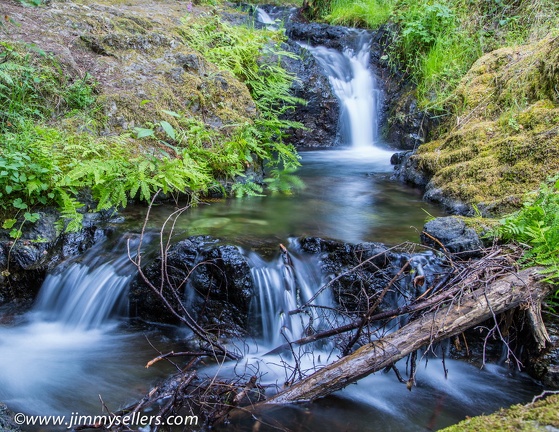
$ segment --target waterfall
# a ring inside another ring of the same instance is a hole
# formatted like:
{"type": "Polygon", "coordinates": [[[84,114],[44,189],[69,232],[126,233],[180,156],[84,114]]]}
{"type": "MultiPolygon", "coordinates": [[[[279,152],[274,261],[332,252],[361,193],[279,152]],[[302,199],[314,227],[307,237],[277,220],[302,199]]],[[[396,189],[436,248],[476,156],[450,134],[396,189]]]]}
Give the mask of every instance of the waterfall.
{"type": "Polygon", "coordinates": [[[128,260],[126,237],[119,240],[113,247],[106,241],[91,248],[78,260],[62,264],[45,279],[33,309],[22,318],[22,322],[18,326],[0,327],[0,357],[2,364],[0,371],[0,399],[17,409],[42,415],[58,413],[69,414],[71,409],[83,408],[85,404],[92,413],[98,410],[98,394],[103,393],[104,399],[119,403],[135,394],[128,380],[139,382],[140,377],[133,368],[141,368],[140,361],[153,354],[142,352],[143,348],[133,346],[133,335],[116,330],[117,318],[126,316],[128,283],[135,271],[134,265],[128,260]],[[80,397],[76,401],[76,388],[80,397]]]}
{"type": "MultiPolygon", "coordinates": [[[[249,254],[248,258],[257,294],[252,306],[253,318],[257,322],[262,332],[262,340],[265,345],[274,347],[283,343],[287,340],[293,341],[301,337],[307,332],[315,330],[320,327],[322,322],[321,317],[310,308],[308,313],[290,316],[289,311],[296,309],[303,304],[309,301],[323,284],[323,280],[317,261],[314,257],[298,257],[284,250],[282,255],[273,260],[268,262],[255,253],[249,254]]],[[[324,306],[332,306],[333,302],[329,290],[318,295],[313,304],[320,304],[324,306]]]]}
{"type": "Polygon", "coordinates": [[[99,328],[108,322],[110,318],[116,315],[121,316],[127,316],[128,312],[127,291],[128,284],[133,274],[134,268],[127,255],[123,253],[127,247],[123,238],[114,248],[112,253],[105,253],[103,259],[100,253],[105,244],[98,245],[86,253],[82,260],[68,265],[61,271],[47,276],[39,293],[32,315],[35,320],[42,320],[52,322],[57,322],[65,327],[85,330],[99,328]]]}
{"type": "Polygon", "coordinates": [[[257,21],[263,25],[265,27],[271,30],[274,30],[278,28],[278,26],[276,20],[269,15],[265,10],[259,7],[256,7],[255,11],[256,13],[256,17],[257,21]]]}
{"type": "Polygon", "coordinates": [[[369,67],[371,39],[367,32],[362,32],[357,39],[356,48],[346,47],[342,52],[321,46],[314,47],[302,44],[315,58],[325,71],[334,92],[340,102],[341,108],[339,125],[341,143],[356,148],[364,148],[373,146],[378,142],[379,134],[379,114],[381,110],[382,96],[375,77],[369,67]]]}

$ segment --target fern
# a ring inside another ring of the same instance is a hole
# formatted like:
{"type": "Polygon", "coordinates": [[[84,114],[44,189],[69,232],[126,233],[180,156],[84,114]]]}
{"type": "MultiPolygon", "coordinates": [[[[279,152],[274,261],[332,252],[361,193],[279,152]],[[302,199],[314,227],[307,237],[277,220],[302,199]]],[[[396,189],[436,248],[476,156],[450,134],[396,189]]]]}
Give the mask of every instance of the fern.
{"type": "MultiPolygon", "coordinates": [[[[503,219],[493,234],[502,240],[515,241],[525,245],[527,249],[522,258],[522,264],[529,266],[534,265],[546,267],[543,272],[550,283],[559,284],[559,175],[542,184],[539,190],[529,195],[521,210],[503,219]]],[[[555,294],[556,300],[559,300],[559,290],[555,294]]]]}

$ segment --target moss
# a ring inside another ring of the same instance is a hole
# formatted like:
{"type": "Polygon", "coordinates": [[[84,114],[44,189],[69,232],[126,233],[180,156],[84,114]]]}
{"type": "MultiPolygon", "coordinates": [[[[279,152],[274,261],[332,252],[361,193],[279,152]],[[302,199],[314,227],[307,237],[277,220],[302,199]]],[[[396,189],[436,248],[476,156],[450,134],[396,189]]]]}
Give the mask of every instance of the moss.
{"type": "Polygon", "coordinates": [[[548,431],[559,426],[559,395],[554,395],[533,404],[523,405],[516,405],[506,410],[502,410],[492,415],[469,418],[453,426],[443,429],[444,432],[473,432],[498,431],[503,432],[530,431],[548,431]]]}
{"type": "Polygon", "coordinates": [[[559,62],[559,47],[558,38],[549,37],[536,43],[513,48],[504,48],[488,54],[479,59],[464,78],[455,93],[456,109],[453,128],[438,139],[421,146],[414,157],[422,170],[432,176],[429,187],[437,188],[450,198],[476,205],[498,214],[512,210],[519,204],[524,193],[537,188],[542,181],[559,171],[559,96],[556,90],[551,91],[547,80],[556,78],[559,62]]]}

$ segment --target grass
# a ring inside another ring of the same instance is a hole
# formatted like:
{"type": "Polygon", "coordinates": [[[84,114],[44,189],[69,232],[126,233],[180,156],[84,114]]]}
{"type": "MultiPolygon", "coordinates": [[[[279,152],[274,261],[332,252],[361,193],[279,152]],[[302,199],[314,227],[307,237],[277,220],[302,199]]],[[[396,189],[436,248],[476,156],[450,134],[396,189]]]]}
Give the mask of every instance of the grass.
{"type": "Polygon", "coordinates": [[[330,12],[323,18],[332,24],[339,25],[361,27],[365,27],[375,29],[388,21],[393,12],[394,0],[362,0],[358,1],[342,0],[333,0],[330,5],[330,12]]]}

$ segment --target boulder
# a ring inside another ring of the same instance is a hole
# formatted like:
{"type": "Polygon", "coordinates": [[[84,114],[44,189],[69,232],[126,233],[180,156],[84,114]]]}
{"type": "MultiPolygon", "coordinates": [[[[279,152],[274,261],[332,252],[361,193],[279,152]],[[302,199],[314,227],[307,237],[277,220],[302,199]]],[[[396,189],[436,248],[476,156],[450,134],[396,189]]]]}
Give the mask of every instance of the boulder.
{"type": "Polygon", "coordinates": [[[421,234],[421,240],[423,244],[439,249],[445,249],[449,252],[455,254],[464,259],[480,257],[483,246],[481,241],[475,230],[467,227],[464,221],[456,217],[449,216],[434,219],[426,223],[421,234]]]}
{"type": "MultiPolygon", "coordinates": [[[[169,283],[164,284],[163,293],[173,308],[179,312],[183,307],[196,318],[198,323],[207,330],[221,334],[242,334],[246,328],[250,301],[253,295],[253,283],[247,259],[237,247],[220,244],[214,239],[208,236],[196,236],[180,241],[169,249],[166,259],[166,275],[169,283]],[[178,296],[173,295],[172,290],[176,290],[178,296]]],[[[158,295],[141,279],[137,278],[131,285],[130,293],[131,311],[133,316],[149,321],[177,324],[179,320],[165,306],[158,295]]],[[[157,287],[161,287],[161,256],[157,258],[143,269],[148,280],[157,287]]]]}

